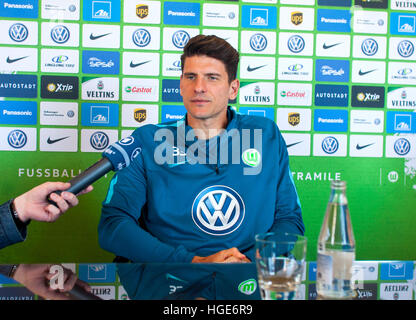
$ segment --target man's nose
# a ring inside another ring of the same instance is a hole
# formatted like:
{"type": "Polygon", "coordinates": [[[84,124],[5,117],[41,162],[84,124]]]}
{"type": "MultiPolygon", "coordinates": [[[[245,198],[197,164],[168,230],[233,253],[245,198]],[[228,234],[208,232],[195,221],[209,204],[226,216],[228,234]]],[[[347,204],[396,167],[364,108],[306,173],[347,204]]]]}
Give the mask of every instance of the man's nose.
{"type": "Polygon", "coordinates": [[[206,84],[204,79],[200,77],[197,77],[195,81],[194,90],[195,92],[200,93],[206,92],[206,84]]]}

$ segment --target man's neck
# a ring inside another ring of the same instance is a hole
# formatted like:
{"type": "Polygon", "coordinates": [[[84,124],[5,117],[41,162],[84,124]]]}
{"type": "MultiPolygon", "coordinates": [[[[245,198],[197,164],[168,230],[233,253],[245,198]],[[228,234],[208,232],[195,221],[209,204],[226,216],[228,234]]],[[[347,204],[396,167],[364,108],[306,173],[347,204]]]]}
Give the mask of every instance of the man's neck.
{"type": "Polygon", "coordinates": [[[187,113],[187,121],[189,126],[192,127],[198,139],[205,140],[209,139],[218,135],[227,127],[228,123],[228,112],[226,108],[225,112],[222,112],[215,117],[211,117],[206,119],[202,119],[194,118],[187,113]]]}

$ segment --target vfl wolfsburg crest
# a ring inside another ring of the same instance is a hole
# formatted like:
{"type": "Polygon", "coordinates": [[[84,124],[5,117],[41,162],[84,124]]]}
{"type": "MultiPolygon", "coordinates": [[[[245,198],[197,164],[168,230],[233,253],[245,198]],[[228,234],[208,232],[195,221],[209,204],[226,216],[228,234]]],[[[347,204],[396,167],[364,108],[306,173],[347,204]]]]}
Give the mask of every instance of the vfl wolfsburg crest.
{"type": "Polygon", "coordinates": [[[257,283],[255,279],[249,279],[240,283],[237,290],[246,295],[250,295],[254,293],[256,291],[257,287],[257,283]]]}
{"type": "Polygon", "coordinates": [[[242,159],[245,164],[252,167],[256,167],[260,164],[261,158],[261,156],[259,152],[255,149],[248,149],[244,151],[242,155],[242,159]]]}

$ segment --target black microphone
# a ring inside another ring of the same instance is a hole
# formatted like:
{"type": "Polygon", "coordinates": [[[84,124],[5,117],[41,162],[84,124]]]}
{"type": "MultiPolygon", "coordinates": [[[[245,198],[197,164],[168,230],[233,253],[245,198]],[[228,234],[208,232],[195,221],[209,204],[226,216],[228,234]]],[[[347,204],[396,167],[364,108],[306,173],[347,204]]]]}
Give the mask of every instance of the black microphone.
{"type": "MultiPolygon", "coordinates": [[[[112,170],[117,171],[129,166],[131,162],[142,152],[137,138],[135,138],[131,135],[109,146],[102,154],[103,158],[69,181],[71,185],[68,189],[64,190],[65,191],[70,192],[76,195],[78,193],[112,170]]],[[[55,202],[50,199],[50,193],[47,198],[50,203],[57,206],[55,202]]],[[[63,191],[60,190],[53,192],[60,195],[63,191]]]]}
{"type": "Polygon", "coordinates": [[[91,293],[86,291],[80,286],[76,284],[75,285],[69,292],[68,292],[72,299],[73,298],[75,300],[103,300],[103,299],[91,293]]]}

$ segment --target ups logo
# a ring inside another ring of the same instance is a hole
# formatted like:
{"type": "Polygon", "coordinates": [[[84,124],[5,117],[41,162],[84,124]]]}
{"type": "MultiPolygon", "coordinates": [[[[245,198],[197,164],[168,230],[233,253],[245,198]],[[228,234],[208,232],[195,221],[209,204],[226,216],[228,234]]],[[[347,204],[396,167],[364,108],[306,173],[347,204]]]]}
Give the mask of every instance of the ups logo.
{"type": "Polygon", "coordinates": [[[147,116],[146,109],[134,109],[134,118],[136,121],[140,123],[146,120],[147,116]]]}
{"type": "Polygon", "coordinates": [[[295,126],[299,124],[300,122],[300,114],[296,112],[292,112],[288,114],[288,123],[293,126],[295,126]]]}
{"type": "Polygon", "coordinates": [[[149,13],[149,9],[148,5],[136,5],[136,15],[140,18],[142,19],[147,17],[149,13]]]}
{"type": "Polygon", "coordinates": [[[291,21],[294,25],[298,25],[302,23],[303,21],[303,13],[301,12],[292,12],[291,15],[291,21]]]}

